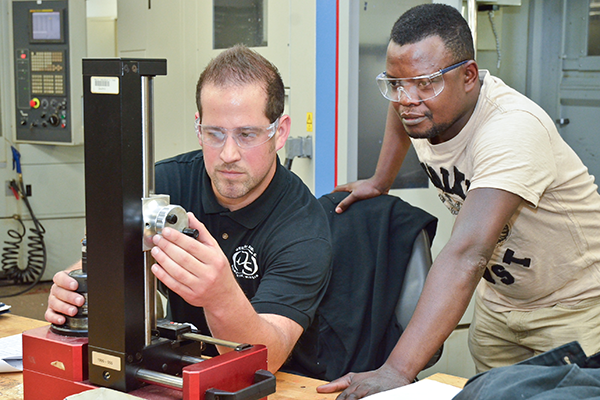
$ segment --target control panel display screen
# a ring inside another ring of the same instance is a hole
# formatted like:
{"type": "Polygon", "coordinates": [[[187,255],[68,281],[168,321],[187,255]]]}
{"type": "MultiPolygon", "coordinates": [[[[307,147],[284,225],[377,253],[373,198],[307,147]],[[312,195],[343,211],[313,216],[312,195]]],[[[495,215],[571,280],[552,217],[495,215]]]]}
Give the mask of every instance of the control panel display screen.
{"type": "Polygon", "coordinates": [[[31,38],[32,42],[62,42],[63,40],[61,15],[60,11],[46,11],[42,12],[31,12],[31,38]]]}

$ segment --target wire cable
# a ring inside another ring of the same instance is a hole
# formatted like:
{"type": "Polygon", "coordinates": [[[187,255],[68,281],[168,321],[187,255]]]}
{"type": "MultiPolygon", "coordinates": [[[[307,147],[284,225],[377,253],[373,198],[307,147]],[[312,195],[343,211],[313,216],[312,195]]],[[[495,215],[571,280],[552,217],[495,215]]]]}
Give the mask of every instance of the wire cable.
{"type": "Polygon", "coordinates": [[[6,240],[4,244],[1,263],[1,268],[4,279],[13,279],[14,272],[13,271],[18,268],[20,244],[21,244],[26,233],[26,228],[19,215],[14,215],[13,218],[20,223],[21,231],[13,229],[9,229],[7,233],[12,240],[6,240]]]}
{"type": "Polygon", "coordinates": [[[9,236],[14,240],[4,242],[8,246],[3,249],[2,260],[2,272],[4,272],[7,279],[11,280],[16,284],[31,283],[27,287],[15,293],[1,296],[4,297],[13,297],[24,293],[30,290],[39,283],[46,269],[47,257],[47,253],[43,235],[46,233],[45,229],[41,223],[35,216],[23,186],[22,178],[18,185],[15,180],[10,181],[11,189],[19,193],[29,212],[35,227],[30,229],[31,234],[27,237],[29,241],[27,256],[27,265],[23,270],[18,266],[19,249],[26,232],[26,228],[20,217],[15,217],[20,223],[23,229],[23,233],[13,230],[9,232],[9,236]]]}
{"type": "Polygon", "coordinates": [[[495,24],[494,17],[495,15],[493,10],[488,11],[488,16],[491,24],[491,28],[494,35],[496,44],[497,60],[497,69],[499,69],[501,64],[501,54],[500,43],[495,24]]]}

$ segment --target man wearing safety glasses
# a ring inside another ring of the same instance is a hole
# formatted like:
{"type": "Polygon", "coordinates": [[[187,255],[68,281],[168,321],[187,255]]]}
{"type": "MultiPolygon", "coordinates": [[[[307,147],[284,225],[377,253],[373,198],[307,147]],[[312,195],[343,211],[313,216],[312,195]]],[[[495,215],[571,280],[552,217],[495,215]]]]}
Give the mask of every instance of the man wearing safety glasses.
{"type": "Polygon", "coordinates": [[[434,262],[412,319],[385,363],[378,370],[347,375],[319,388],[323,392],[345,390],[338,399],[356,398],[411,383],[458,323],[475,292],[475,312],[469,335],[469,347],[478,371],[515,363],[577,339],[587,355],[600,351],[600,198],[594,180],[573,150],[563,141],[550,117],[534,103],[485,71],[479,71],[475,61],[472,37],[467,23],[455,8],[441,4],[426,4],[407,11],[394,25],[387,51],[386,71],[377,77],[377,83],[384,97],[390,101],[383,143],[375,174],[370,179],[339,186],[335,190],[352,192],[335,210],[341,213],[355,201],[387,193],[411,144],[443,202],[456,217],[451,237],[434,262]]]}
{"type": "MultiPolygon", "coordinates": [[[[269,353],[269,370],[275,372],[284,364],[302,334],[301,343],[308,348],[316,347],[313,325],[316,309],[324,293],[330,273],[331,250],[329,226],[323,208],[299,178],[280,164],[277,153],[284,145],[290,131],[290,117],[284,114],[284,86],[276,67],[257,53],[243,46],[234,46],[212,60],[201,75],[197,85],[196,98],[198,108],[196,131],[202,149],[158,162],[155,169],[156,193],[169,194],[171,202],[189,211],[190,227],[200,231],[196,240],[168,227],[153,239],[155,246],[151,252],[156,262],[151,271],[169,290],[169,304],[172,321],[193,323],[203,334],[234,342],[266,345],[269,353]]],[[[83,297],[73,292],[75,283],[67,274],[60,272],[54,278],[46,319],[57,324],[65,323],[63,314],[74,315],[75,307],[83,304],[83,297]]],[[[303,372],[301,362],[292,357],[287,366],[288,370],[303,372]]],[[[217,355],[217,349],[210,346],[204,354],[217,355]]]]}

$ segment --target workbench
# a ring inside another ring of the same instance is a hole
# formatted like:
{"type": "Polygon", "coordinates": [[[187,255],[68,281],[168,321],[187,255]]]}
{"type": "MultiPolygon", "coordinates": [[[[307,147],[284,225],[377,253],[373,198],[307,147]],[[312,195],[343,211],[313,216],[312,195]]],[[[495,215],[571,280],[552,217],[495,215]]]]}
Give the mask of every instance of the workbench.
{"type": "MultiPolygon", "coordinates": [[[[335,399],[338,393],[326,394],[321,394],[316,392],[316,387],[324,383],[323,381],[282,372],[279,372],[275,374],[277,382],[277,390],[275,394],[269,396],[269,400],[322,400],[335,399]]],[[[46,325],[48,325],[48,322],[18,316],[8,313],[0,315],[0,337],[4,337],[21,333],[26,330],[46,325]]],[[[16,373],[0,373],[0,397],[3,400],[23,400],[23,394],[22,373],[18,372],[16,373]]],[[[438,373],[428,378],[444,383],[459,387],[463,387],[466,379],[438,373]]]]}

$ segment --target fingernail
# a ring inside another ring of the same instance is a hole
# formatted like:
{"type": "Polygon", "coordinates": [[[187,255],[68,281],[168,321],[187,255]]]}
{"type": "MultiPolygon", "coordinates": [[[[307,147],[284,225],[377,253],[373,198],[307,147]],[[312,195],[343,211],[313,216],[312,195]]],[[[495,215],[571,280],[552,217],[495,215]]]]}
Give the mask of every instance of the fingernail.
{"type": "Polygon", "coordinates": [[[160,250],[158,247],[153,247],[151,250],[151,254],[154,256],[158,254],[160,250]]]}
{"type": "Polygon", "coordinates": [[[154,235],[152,239],[152,240],[154,244],[158,244],[161,239],[162,239],[161,235],[154,235]]]}
{"type": "Polygon", "coordinates": [[[73,307],[70,307],[69,310],[69,314],[72,315],[76,314],[77,312],[77,308],[73,307]]]}

